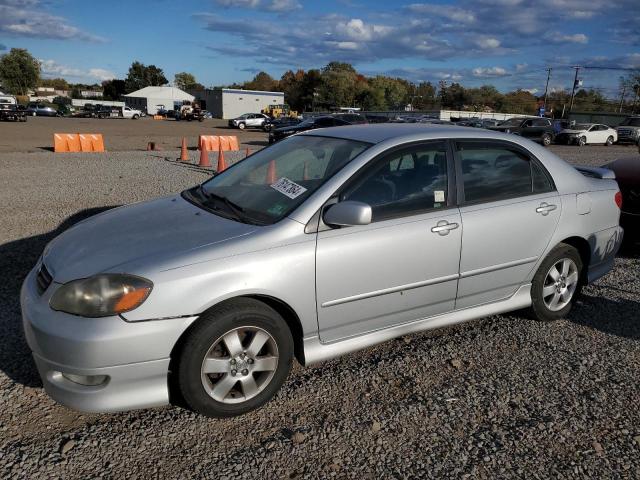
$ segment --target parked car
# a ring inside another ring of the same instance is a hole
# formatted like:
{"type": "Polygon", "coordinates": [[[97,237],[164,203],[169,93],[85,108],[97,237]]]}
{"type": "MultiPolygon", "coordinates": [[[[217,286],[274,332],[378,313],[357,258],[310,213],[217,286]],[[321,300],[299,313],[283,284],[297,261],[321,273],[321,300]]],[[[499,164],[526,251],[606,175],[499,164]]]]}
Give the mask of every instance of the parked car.
{"type": "Polygon", "coordinates": [[[618,142],[621,143],[632,143],[640,146],[640,116],[630,116],[625,119],[617,128],[618,142]]]}
{"type": "Polygon", "coordinates": [[[279,128],[297,125],[303,120],[299,120],[301,119],[290,117],[283,117],[279,118],[266,120],[262,126],[262,128],[266,133],[274,129],[279,128]]]}
{"type": "Polygon", "coordinates": [[[15,96],[0,94],[0,121],[7,121],[26,122],[27,120],[26,113],[24,109],[20,109],[15,96]]]}
{"type": "Polygon", "coordinates": [[[491,130],[519,135],[547,146],[553,142],[555,135],[554,129],[551,120],[546,118],[535,118],[515,117],[500,123],[494,127],[490,127],[491,130]]]}
{"type": "Polygon", "coordinates": [[[291,125],[278,128],[271,130],[269,134],[269,144],[274,143],[293,134],[309,130],[338,126],[350,125],[350,123],[342,119],[335,116],[320,116],[318,117],[314,117],[304,120],[296,125],[291,125]]]}
{"type": "Polygon", "coordinates": [[[576,124],[569,128],[561,131],[555,138],[555,142],[565,144],[583,146],[589,144],[603,144],[609,146],[616,142],[618,137],[616,130],[606,125],[600,124],[588,124],[576,124]]]}
{"type": "Polygon", "coordinates": [[[350,124],[364,124],[369,123],[368,119],[364,115],[356,113],[337,113],[332,115],[334,118],[342,120],[350,124]]]}
{"type": "Polygon", "coordinates": [[[51,241],[22,285],[21,300],[25,335],[47,393],[59,402],[77,410],[106,412],[163,405],[176,398],[201,414],[224,417],[241,414],[263,405],[275,394],[288,376],[294,356],[306,366],[408,334],[528,307],[538,320],[566,318],[582,285],[594,281],[611,270],[621,237],[619,222],[620,192],[610,169],[584,168],[581,172],[542,147],[514,135],[444,126],[381,124],[310,130],[257,152],[204,182],[179,194],[114,209],[81,222],[51,241]]]}
{"type": "Polygon", "coordinates": [[[629,248],[640,241],[640,156],[636,156],[618,159],[604,166],[616,173],[615,174],[622,196],[622,203],[620,223],[624,230],[624,245],[629,248]]]}
{"type": "Polygon", "coordinates": [[[229,120],[228,124],[230,128],[235,128],[244,129],[248,127],[261,128],[266,121],[270,119],[267,115],[260,113],[246,113],[234,119],[229,120]]]}
{"type": "Polygon", "coordinates": [[[481,119],[479,118],[471,118],[462,120],[456,122],[456,125],[461,126],[466,126],[476,128],[483,128],[483,123],[481,119]]]}
{"type": "Polygon", "coordinates": [[[39,102],[32,102],[27,105],[27,114],[33,116],[48,116],[52,117],[57,116],[57,111],[56,109],[39,102]]]}

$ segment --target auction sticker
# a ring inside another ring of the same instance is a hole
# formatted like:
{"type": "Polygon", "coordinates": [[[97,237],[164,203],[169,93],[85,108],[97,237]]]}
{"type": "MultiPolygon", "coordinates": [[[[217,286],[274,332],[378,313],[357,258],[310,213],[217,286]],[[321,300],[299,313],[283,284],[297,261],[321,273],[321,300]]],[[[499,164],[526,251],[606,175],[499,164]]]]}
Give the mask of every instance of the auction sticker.
{"type": "Polygon", "coordinates": [[[273,188],[288,197],[294,199],[304,193],[307,189],[303,186],[299,185],[283,176],[276,182],[270,185],[273,188]]]}

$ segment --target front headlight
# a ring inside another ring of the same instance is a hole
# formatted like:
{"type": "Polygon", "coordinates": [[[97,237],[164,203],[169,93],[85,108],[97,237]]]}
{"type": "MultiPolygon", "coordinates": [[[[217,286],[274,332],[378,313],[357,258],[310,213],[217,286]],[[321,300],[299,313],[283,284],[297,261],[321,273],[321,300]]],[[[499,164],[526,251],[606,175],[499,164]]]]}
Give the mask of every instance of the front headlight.
{"type": "Polygon", "coordinates": [[[50,307],[55,310],[86,317],[102,317],[115,315],[135,309],[146,300],[152,289],[153,285],[151,281],[137,276],[122,274],[100,274],[89,278],[76,280],[63,285],[55,292],[50,301],[50,307]]]}

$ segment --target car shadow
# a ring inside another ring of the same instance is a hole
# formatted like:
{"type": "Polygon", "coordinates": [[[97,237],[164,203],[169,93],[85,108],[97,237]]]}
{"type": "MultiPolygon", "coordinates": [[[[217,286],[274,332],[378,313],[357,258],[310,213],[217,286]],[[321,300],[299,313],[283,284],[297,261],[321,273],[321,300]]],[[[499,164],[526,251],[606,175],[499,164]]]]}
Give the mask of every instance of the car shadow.
{"type": "Polygon", "coordinates": [[[20,304],[20,291],[23,280],[36,263],[44,248],[49,241],[78,222],[119,205],[114,205],[82,210],[64,220],[56,229],[46,233],[16,240],[0,245],[0,270],[3,274],[4,279],[0,284],[0,369],[12,380],[25,386],[34,387],[42,385],[30,352],[23,335],[20,304]]]}
{"type": "Polygon", "coordinates": [[[573,309],[568,317],[568,321],[611,335],[636,340],[640,340],[640,317],[636,314],[640,309],[640,302],[623,298],[610,298],[603,296],[593,296],[586,294],[582,294],[579,299],[582,304],[573,309]]]}

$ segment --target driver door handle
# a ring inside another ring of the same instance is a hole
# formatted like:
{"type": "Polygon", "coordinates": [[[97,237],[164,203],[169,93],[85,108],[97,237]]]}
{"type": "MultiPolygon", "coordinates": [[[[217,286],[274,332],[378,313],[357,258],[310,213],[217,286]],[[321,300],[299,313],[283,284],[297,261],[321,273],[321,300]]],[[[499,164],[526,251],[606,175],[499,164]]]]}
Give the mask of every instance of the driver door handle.
{"type": "Polygon", "coordinates": [[[437,225],[431,228],[431,232],[437,233],[442,236],[447,235],[450,230],[458,229],[459,225],[458,223],[450,223],[446,220],[442,220],[437,223],[437,225]]]}
{"type": "Polygon", "coordinates": [[[556,209],[557,207],[556,205],[552,204],[548,204],[544,202],[543,201],[537,209],[536,207],[536,212],[541,214],[544,216],[548,215],[548,213],[556,209]]]}

